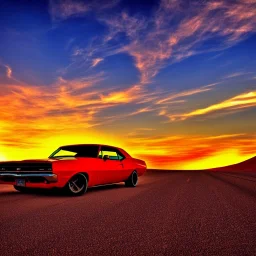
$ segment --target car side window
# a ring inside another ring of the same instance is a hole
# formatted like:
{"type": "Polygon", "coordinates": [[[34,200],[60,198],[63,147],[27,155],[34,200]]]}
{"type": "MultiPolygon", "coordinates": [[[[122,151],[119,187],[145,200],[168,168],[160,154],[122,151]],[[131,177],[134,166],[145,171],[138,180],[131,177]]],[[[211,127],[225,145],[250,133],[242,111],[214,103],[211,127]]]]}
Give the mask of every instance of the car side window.
{"type": "Polygon", "coordinates": [[[101,158],[102,158],[106,155],[108,155],[110,160],[119,160],[119,158],[117,154],[118,153],[114,151],[102,150],[101,153],[101,158]]]}
{"type": "Polygon", "coordinates": [[[99,156],[97,157],[102,158],[106,155],[110,156],[109,157],[109,160],[119,160],[119,156],[116,150],[115,149],[115,148],[108,147],[104,146],[102,146],[101,149],[100,153],[99,151],[99,156]]]}
{"type": "Polygon", "coordinates": [[[100,151],[98,157],[103,159],[104,155],[108,155],[110,160],[123,160],[125,158],[123,154],[118,150],[114,148],[103,146],[100,151]]]}

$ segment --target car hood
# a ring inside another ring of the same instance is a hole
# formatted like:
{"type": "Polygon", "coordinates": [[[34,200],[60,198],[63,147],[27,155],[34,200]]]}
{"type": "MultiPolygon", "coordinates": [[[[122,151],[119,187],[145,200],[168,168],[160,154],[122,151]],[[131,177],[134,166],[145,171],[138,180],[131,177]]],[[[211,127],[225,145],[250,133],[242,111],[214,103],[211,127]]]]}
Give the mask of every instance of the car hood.
{"type": "Polygon", "coordinates": [[[41,159],[29,159],[25,160],[9,161],[1,161],[0,163],[36,163],[40,164],[41,163],[50,163],[59,161],[68,160],[74,160],[77,158],[71,157],[70,158],[64,157],[66,158],[61,158],[55,159],[51,158],[41,159]]]}

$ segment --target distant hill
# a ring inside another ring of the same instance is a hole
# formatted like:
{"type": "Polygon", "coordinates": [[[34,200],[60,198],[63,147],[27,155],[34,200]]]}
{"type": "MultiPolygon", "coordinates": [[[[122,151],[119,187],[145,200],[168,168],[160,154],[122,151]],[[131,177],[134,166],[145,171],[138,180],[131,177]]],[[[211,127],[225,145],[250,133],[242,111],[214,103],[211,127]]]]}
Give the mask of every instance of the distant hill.
{"type": "Polygon", "coordinates": [[[252,158],[236,164],[222,167],[215,168],[209,169],[207,170],[220,171],[256,171],[256,156],[252,158]]]}
{"type": "Polygon", "coordinates": [[[203,171],[235,171],[239,172],[248,171],[252,171],[256,172],[256,156],[255,156],[252,158],[239,163],[227,166],[214,168],[208,169],[203,169],[195,170],[197,169],[191,170],[183,170],[165,169],[150,169],[152,168],[147,169],[147,171],[152,172],[169,172],[167,171],[176,172],[182,172],[203,171]]]}

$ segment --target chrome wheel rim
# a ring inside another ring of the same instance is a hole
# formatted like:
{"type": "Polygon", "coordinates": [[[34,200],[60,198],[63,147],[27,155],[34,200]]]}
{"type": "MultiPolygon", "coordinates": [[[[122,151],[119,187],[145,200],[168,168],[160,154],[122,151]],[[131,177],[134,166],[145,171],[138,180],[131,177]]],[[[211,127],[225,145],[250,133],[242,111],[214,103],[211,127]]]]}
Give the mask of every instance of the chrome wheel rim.
{"type": "Polygon", "coordinates": [[[138,176],[136,172],[133,172],[132,177],[132,182],[134,186],[136,186],[138,181],[138,176]]]}
{"type": "Polygon", "coordinates": [[[68,186],[69,184],[69,189],[70,189],[72,193],[77,194],[75,193],[80,193],[85,187],[86,186],[85,183],[86,179],[85,177],[81,178],[81,176],[77,176],[73,178],[69,181],[68,186]]]}

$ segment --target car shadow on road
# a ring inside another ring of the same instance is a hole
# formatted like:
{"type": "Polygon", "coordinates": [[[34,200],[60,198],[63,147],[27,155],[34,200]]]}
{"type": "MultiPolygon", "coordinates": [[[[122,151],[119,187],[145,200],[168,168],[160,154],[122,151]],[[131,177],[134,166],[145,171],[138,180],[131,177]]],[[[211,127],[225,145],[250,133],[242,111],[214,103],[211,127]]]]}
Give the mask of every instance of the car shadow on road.
{"type": "Polygon", "coordinates": [[[89,188],[88,189],[87,194],[89,191],[89,193],[93,192],[93,193],[102,191],[107,190],[125,188],[124,184],[120,183],[116,183],[114,184],[102,185],[89,188]]]}
{"type": "Polygon", "coordinates": [[[14,191],[8,191],[0,192],[0,198],[3,197],[10,197],[25,196],[33,195],[38,196],[55,196],[59,197],[68,196],[66,195],[60,191],[56,190],[36,189],[32,189],[30,190],[25,192],[21,192],[13,190],[14,191]]]}

